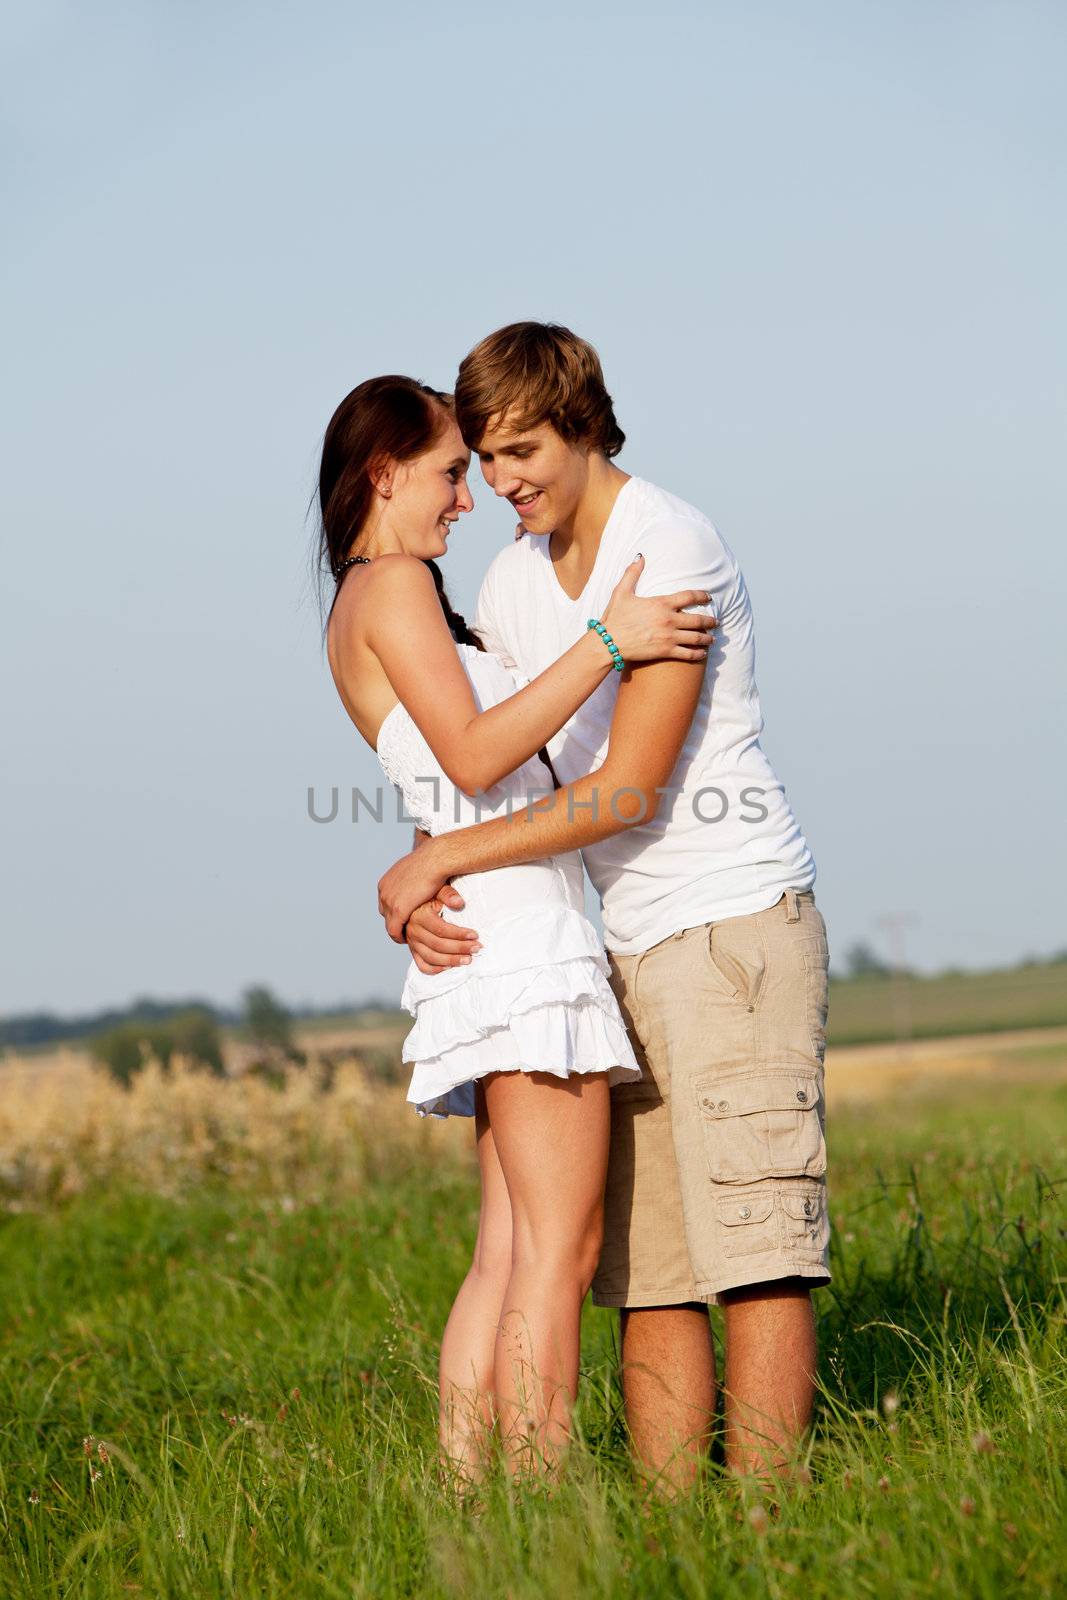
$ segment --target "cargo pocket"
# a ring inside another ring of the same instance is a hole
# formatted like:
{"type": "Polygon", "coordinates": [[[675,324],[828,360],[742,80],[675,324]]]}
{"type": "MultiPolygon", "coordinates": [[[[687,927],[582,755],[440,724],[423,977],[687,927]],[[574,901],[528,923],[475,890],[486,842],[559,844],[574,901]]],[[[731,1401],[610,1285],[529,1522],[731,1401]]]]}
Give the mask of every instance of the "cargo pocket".
{"type": "Polygon", "coordinates": [[[721,1233],[721,1249],[723,1257],[735,1257],[773,1250],[778,1247],[779,1240],[772,1193],[764,1191],[750,1196],[738,1196],[717,1200],[717,1212],[721,1233]]]}
{"type": "Polygon", "coordinates": [[[822,1177],[826,1170],[821,1067],[783,1063],[731,1078],[720,1073],[706,1074],[695,1080],[693,1087],[702,1123],[705,1149],[711,1179],[717,1183],[751,1183],[770,1177],[822,1177]]]}
{"type": "Polygon", "coordinates": [[[779,1190],[779,1198],[783,1214],[784,1247],[792,1254],[823,1259],[829,1245],[829,1226],[825,1185],[813,1184],[801,1190],[779,1190]]]}

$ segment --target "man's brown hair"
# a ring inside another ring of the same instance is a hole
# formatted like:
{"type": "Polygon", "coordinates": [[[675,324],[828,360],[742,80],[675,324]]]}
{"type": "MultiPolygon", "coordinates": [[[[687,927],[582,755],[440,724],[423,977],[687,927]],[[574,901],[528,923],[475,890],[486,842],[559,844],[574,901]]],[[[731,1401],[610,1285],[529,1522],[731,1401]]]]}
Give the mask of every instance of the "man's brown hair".
{"type": "Polygon", "coordinates": [[[461,362],[455,388],[455,415],[466,445],[475,451],[492,421],[515,409],[512,419],[517,429],[532,428],[547,420],[567,442],[581,442],[613,458],[622,449],[626,437],[617,423],[596,349],[562,325],[529,321],[510,324],[484,338],[461,362]]]}

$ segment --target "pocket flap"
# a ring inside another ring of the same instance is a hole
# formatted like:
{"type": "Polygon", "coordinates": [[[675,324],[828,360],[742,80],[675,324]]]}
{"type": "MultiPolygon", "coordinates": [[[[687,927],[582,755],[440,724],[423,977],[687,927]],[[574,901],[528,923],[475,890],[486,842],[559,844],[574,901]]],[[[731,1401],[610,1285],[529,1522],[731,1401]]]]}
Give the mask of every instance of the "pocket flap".
{"type": "Polygon", "coordinates": [[[697,1079],[694,1085],[701,1110],[705,1117],[720,1119],[762,1111],[815,1109],[820,1099],[820,1073],[813,1068],[786,1066],[763,1069],[740,1078],[724,1080],[719,1076],[704,1081],[697,1079]]]}
{"type": "Polygon", "coordinates": [[[718,1214],[720,1222],[728,1226],[753,1225],[766,1222],[772,1213],[774,1203],[773,1194],[768,1193],[749,1197],[741,1196],[717,1201],[718,1214]]]}
{"type": "Polygon", "coordinates": [[[791,1193],[787,1191],[780,1191],[780,1197],[783,1208],[788,1216],[795,1220],[811,1222],[819,1218],[822,1208],[822,1192],[802,1193],[791,1193]]]}

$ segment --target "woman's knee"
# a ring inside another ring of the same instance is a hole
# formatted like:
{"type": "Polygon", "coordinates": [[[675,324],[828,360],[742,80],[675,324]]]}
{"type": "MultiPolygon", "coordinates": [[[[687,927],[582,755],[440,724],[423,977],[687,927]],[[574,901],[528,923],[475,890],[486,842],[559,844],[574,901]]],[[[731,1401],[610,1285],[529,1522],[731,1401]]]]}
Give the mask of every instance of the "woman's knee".
{"type": "Polygon", "coordinates": [[[474,1251],[468,1275],[486,1290],[496,1287],[503,1291],[513,1268],[513,1252],[511,1239],[492,1238],[488,1240],[479,1240],[474,1251]]]}
{"type": "Polygon", "coordinates": [[[513,1253],[515,1264],[525,1270],[532,1270],[541,1275],[578,1285],[583,1295],[589,1290],[598,1263],[603,1240],[603,1208],[599,1206],[576,1226],[573,1219],[560,1217],[538,1227],[516,1225],[513,1253]]]}
{"type": "Polygon", "coordinates": [[[596,1272],[602,1250],[604,1234],[604,1221],[603,1208],[599,1207],[591,1222],[584,1239],[581,1265],[582,1273],[583,1294],[589,1290],[596,1272]]]}

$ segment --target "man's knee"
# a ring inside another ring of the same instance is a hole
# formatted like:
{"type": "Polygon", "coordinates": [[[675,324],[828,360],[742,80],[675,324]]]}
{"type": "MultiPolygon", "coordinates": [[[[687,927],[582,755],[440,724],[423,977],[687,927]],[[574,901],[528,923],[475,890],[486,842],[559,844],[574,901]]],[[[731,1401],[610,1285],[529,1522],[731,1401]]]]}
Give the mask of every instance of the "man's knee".
{"type": "Polygon", "coordinates": [[[798,1299],[810,1300],[812,1284],[810,1279],[800,1276],[785,1276],[774,1280],[745,1285],[722,1291],[719,1297],[721,1303],[725,1306],[762,1301],[798,1299]]]}
{"type": "Polygon", "coordinates": [[[651,1329],[661,1325],[668,1325],[696,1316],[707,1317],[707,1303],[694,1301],[675,1304],[620,1308],[620,1322],[623,1335],[631,1328],[651,1329]]]}
{"type": "Polygon", "coordinates": [[[695,1382],[702,1385],[713,1381],[714,1357],[708,1308],[702,1301],[671,1305],[621,1309],[621,1356],[624,1382],[631,1383],[634,1374],[653,1373],[661,1379],[680,1380],[684,1388],[695,1382]]]}

